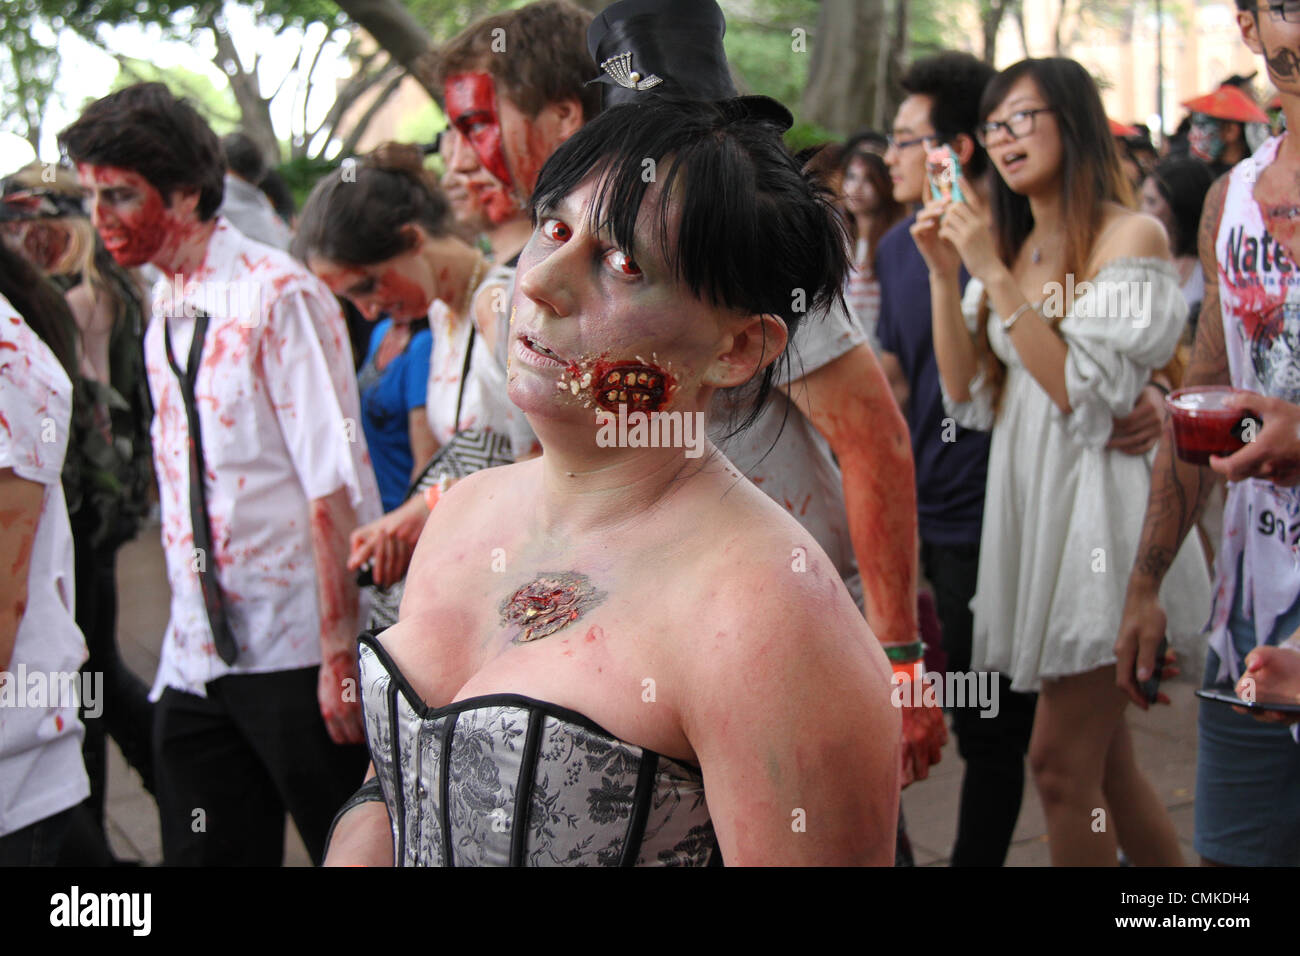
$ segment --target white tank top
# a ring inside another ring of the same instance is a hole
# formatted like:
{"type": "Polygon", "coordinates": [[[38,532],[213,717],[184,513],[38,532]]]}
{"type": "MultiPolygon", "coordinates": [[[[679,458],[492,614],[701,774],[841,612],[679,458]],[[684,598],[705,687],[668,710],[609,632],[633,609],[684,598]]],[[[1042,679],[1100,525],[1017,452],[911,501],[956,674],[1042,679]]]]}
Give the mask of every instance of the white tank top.
{"type": "MultiPolygon", "coordinates": [[[[1232,170],[1215,247],[1226,350],[1232,386],[1300,404],[1300,271],[1285,250],[1269,234],[1253,191],[1259,176],[1275,159],[1283,137],[1274,137],[1232,170]]],[[[1300,598],[1300,487],[1286,488],[1258,478],[1229,484],[1224,513],[1224,536],[1215,571],[1215,601],[1211,619],[1210,644],[1220,657],[1219,680],[1241,677],[1227,626],[1238,585],[1242,590],[1242,612],[1254,622],[1256,645],[1266,643],[1278,618],[1300,598]],[[1243,560],[1240,581],[1236,580],[1238,559],[1243,560]]]]}

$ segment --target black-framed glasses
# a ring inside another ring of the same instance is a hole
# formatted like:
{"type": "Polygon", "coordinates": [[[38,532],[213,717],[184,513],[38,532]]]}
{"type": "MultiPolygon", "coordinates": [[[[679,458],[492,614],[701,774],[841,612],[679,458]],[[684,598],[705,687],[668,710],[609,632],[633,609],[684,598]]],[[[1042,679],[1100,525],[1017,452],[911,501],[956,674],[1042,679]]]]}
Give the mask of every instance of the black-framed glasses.
{"type": "Polygon", "coordinates": [[[892,136],[886,136],[888,146],[893,149],[900,152],[911,147],[936,138],[936,134],[925,135],[905,140],[899,140],[892,136]]]}
{"type": "Polygon", "coordinates": [[[1004,122],[986,122],[979,125],[976,130],[976,137],[981,147],[987,147],[989,139],[1000,129],[1004,129],[1012,139],[1018,139],[1031,134],[1035,128],[1035,117],[1041,113],[1054,112],[1054,108],[1050,107],[1017,111],[1004,122]]]}
{"type": "Polygon", "coordinates": [[[1300,0],[1285,0],[1285,2],[1267,4],[1257,9],[1269,13],[1274,20],[1280,19],[1285,22],[1292,23],[1300,23],[1300,0]]]}

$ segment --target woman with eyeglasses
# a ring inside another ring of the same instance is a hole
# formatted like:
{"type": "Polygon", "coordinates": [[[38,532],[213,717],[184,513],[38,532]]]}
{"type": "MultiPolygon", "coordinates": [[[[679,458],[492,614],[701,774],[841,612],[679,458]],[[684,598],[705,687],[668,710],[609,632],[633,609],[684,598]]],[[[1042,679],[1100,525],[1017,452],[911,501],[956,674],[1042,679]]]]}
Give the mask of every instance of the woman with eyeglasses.
{"type": "MultiPolygon", "coordinates": [[[[1152,455],[1130,456],[1106,448],[1114,416],[1129,413],[1152,371],[1170,360],[1187,318],[1164,229],[1151,217],[1134,212],[1096,85],[1083,67],[1069,59],[1024,60],[995,77],[984,93],[978,135],[997,171],[988,209],[969,188],[966,202],[932,201],[919,216],[912,232],[931,270],[935,350],[946,407],[960,425],[993,430],[973,627],[973,668],[1008,674],[1016,691],[1040,691],[1029,757],[1047,820],[1054,865],[1115,865],[1118,845],[1139,865],[1181,865],[1177,836],[1165,810],[1138,765],[1124,716],[1128,698],[1117,687],[1115,644],[1128,572],[1135,558],[1149,482],[1152,455]],[[961,295],[957,275],[963,262],[974,280],[961,295]]],[[[1171,639],[1198,634],[1208,612],[1208,573],[1203,555],[1193,543],[1179,552],[1162,593],[1171,639]]]]}

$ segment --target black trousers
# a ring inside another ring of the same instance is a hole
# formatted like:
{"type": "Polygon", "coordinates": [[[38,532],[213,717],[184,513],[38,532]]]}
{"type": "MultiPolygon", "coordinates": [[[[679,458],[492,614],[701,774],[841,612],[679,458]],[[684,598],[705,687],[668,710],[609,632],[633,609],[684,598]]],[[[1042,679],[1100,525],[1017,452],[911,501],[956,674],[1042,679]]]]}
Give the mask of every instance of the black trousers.
{"type": "Polygon", "coordinates": [[[60,852],[77,807],[72,807],[38,821],[12,833],[0,837],[0,867],[38,866],[49,867],[60,865],[60,852]]]}
{"type": "Polygon", "coordinates": [[[317,704],[318,666],[274,673],[228,675],[207,684],[207,698],[168,688],[158,702],[154,732],[155,771],[165,865],[205,866],[222,865],[280,866],[283,861],[285,811],[291,814],[314,864],[320,863],[333,815],[362,782],[368,759],[364,745],[335,745],[330,739],[317,704]]]}
{"type": "MultiPolygon", "coordinates": [[[[1009,679],[999,676],[997,717],[982,717],[977,707],[953,708],[953,726],[959,753],[965,763],[957,835],[951,866],[1003,866],[1020,810],[1025,780],[1025,765],[1038,695],[1011,692],[1009,679]]],[[[971,671],[973,617],[969,604],[977,588],[979,545],[941,545],[921,541],[921,563],[933,589],[950,672],[971,671]]]]}
{"type": "Polygon", "coordinates": [[[148,699],[148,688],[119,656],[116,635],[117,600],[115,567],[117,548],[91,546],[88,531],[74,534],[76,597],[76,621],[86,640],[88,657],[81,671],[102,676],[102,700],[96,702],[97,717],[88,716],[87,700],[82,702],[81,717],[85,729],[83,756],[92,794],[75,810],[61,849],[60,866],[105,866],[115,863],[104,832],[104,808],[107,780],[107,737],[112,735],[127,762],[140,773],[146,790],[153,792],[152,740],[153,706],[148,699]]]}

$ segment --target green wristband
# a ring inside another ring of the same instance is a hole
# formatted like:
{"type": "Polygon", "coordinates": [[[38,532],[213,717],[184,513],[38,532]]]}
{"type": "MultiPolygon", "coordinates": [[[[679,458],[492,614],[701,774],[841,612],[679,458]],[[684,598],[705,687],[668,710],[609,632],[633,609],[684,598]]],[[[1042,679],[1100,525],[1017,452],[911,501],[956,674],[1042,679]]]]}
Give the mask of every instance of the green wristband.
{"type": "Polygon", "coordinates": [[[894,645],[883,645],[884,649],[889,660],[893,663],[912,663],[921,659],[924,655],[924,644],[920,639],[911,643],[894,645]]]}

